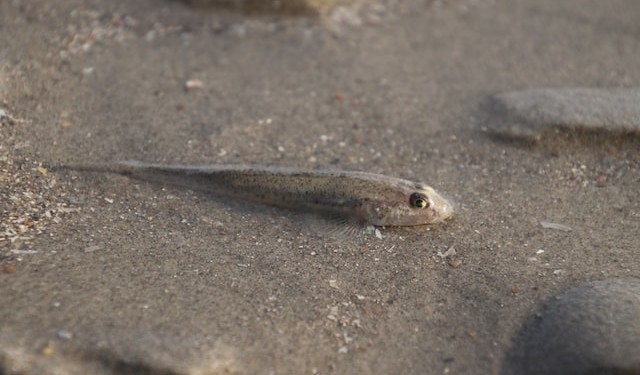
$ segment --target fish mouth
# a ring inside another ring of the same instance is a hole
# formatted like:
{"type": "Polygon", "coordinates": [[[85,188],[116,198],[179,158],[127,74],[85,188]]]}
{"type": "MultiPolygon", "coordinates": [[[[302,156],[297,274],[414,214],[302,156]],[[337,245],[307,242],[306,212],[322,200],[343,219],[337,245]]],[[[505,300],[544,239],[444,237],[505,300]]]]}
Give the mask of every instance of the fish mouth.
{"type": "Polygon", "coordinates": [[[442,196],[438,196],[437,205],[437,210],[438,214],[436,218],[431,223],[439,223],[451,218],[454,213],[454,205],[450,203],[451,202],[442,196]]]}
{"type": "Polygon", "coordinates": [[[447,202],[443,205],[440,222],[449,219],[453,216],[454,212],[454,209],[452,205],[447,202]]]}

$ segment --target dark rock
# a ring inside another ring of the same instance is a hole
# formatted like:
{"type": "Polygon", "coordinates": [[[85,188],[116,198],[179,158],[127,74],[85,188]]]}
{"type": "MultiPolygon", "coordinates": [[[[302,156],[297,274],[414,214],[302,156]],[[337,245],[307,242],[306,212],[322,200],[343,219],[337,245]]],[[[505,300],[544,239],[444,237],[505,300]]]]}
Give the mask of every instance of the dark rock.
{"type": "Polygon", "coordinates": [[[528,375],[533,374],[549,375],[556,374],[568,375],[575,374],[640,374],[640,279],[611,279],[583,284],[570,290],[550,301],[540,313],[536,314],[517,336],[504,361],[502,375],[518,374],[528,375]]]}
{"type": "Polygon", "coordinates": [[[535,89],[502,93],[494,96],[490,110],[495,117],[494,125],[491,130],[509,136],[534,138],[539,137],[548,129],[561,128],[575,130],[591,130],[611,132],[640,132],[640,88],[618,89],[564,88],[566,89],[535,89]]]}

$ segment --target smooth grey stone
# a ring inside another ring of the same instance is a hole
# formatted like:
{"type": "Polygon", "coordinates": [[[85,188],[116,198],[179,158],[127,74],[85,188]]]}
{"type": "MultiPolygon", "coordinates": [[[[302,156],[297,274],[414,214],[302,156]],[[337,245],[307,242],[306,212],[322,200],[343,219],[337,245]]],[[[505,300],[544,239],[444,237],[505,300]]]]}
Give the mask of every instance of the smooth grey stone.
{"type": "Polygon", "coordinates": [[[609,131],[618,132],[640,132],[640,88],[624,88],[604,89],[582,88],[565,88],[561,89],[535,89],[507,92],[495,95],[491,107],[492,113],[498,117],[492,130],[511,136],[538,137],[547,130],[558,127],[568,129],[609,131]]]}
{"type": "Polygon", "coordinates": [[[609,279],[583,284],[568,291],[550,301],[542,311],[534,316],[517,336],[503,363],[503,375],[520,374],[527,375],[538,374],[542,375],[631,374],[640,374],[640,279],[609,279]]]}

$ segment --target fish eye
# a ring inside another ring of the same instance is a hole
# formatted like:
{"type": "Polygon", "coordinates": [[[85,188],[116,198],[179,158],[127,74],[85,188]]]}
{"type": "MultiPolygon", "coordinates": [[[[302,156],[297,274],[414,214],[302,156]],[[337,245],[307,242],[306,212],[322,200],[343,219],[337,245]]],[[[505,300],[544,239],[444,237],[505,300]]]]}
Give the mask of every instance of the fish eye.
{"type": "Polygon", "coordinates": [[[412,207],[419,208],[427,208],[431,205],[428,199],[425,195],[415,192],[417,193],[413,193],[410,197],[410,203],[412,207]]]}

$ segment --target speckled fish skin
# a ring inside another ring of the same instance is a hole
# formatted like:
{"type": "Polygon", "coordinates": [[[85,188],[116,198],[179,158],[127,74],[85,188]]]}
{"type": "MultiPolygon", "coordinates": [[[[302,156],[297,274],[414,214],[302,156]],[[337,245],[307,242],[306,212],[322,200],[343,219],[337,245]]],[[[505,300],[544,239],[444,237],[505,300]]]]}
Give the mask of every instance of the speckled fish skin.
{"type": "Polygon", "coordinates": [[[149,164],[135,161],[127,161],[106,165],[94,165],[74,166],[70,169],[116,173],[141,180],[186,187],[190,189],[207,192],[299,210],[314,210],[351,218],[362,224],[380,226],[409,226],[431,224],[442,222],[453,214],[452,205],[432,188],[424,184],[377,174],[363,172],[320,170],[306,170],[286,168],[228,165],[202,166],[190,166],[149,164]],[[412,197],[423,197],[425,202],[423,207],[412,206],[412,197]]]}

